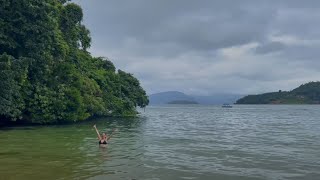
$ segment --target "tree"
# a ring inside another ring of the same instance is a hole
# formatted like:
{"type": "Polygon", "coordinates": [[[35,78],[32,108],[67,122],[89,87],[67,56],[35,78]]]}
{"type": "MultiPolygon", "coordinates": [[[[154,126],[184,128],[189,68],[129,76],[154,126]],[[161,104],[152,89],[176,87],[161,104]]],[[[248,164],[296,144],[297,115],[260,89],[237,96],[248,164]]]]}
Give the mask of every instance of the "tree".
{"type": "Polygon", "coordinates": [[[92,57],[87,50],[90,46],[91,39],[89,30],[82,24],[83,14],[81,7],[77,4],[68,2],[69,0],[2,0],[0,7],[0,84],[0,118],[12,121],[19,119],[23,121],[42,124],[50,123],[71,122],[83,120],[93,116],[102,115],[123,116],[136,114],[136,106],[145,107],[148,103],[148,99],[138,80],[130,74],[120,70],[116,72],[115,66],[109,59],[100,57],[92,57]]]}
{"type": "Polygon", "coordinates": [[[0,54],[0,87],[0,120],[3,119],[7,119],[16,120],[20,118],[21,118],[22,109],[24,105],[20,92],[20,87],[17,81],[16,82],[17,75],[15,72],[17,66],[14,66],[15,60],[13,57],[6,54],[2,54],[1,56],[0,54]]]}

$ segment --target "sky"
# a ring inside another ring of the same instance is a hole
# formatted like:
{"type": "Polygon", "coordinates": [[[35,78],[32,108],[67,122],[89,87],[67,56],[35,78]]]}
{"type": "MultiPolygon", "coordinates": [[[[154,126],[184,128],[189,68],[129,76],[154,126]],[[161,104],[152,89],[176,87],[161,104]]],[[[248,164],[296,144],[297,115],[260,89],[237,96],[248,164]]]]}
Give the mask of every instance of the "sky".
{"type": "Polygon", "coordinates": [[[247,94],[255,94],[281,90],[286,91],[291,90],[307,82],[320,80],[320,31],[320,0],[193,0],[73,0],[83,8],[84,14],[84,23],[91,33],[92,41],[90,52],[95,56],[101,56],[109,58],[117,68],[131,73],[140,80],[141,85],[149,94],[166,91],[180,91],[187,94],[200,95],[209,95],[218,93],[247,94]]]}

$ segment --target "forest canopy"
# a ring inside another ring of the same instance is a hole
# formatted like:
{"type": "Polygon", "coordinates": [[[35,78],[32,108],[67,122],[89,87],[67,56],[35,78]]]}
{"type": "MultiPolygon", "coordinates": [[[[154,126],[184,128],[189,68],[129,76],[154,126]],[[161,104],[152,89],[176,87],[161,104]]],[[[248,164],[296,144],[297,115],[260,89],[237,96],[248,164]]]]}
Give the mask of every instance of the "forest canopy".
{"type": "Polygon", "coordinates": [[[148,97],[137,79],[133,75],[120,70],[117,71],[114,65],[109,59],[101,57],[94,57],[87,51],[90,46],[91,40],[89,30],[82,24],[83,12],[79,5],[63,0],[1,0],[0,8],[0,123],[18,121],[41,124],[80,121],[95,116],[133,116],[137,114],[136,107],[146,107],[149,102],[148,97]]]}

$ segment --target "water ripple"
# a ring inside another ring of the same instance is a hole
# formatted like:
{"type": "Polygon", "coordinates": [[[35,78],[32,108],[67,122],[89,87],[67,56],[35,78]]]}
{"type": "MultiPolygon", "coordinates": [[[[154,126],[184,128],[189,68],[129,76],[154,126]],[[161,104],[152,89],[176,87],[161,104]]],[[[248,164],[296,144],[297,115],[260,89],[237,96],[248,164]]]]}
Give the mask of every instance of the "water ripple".
{"type": "Polygon", "coordinates": [[[73,125],[61,126],[11,128],[0,131],[0,164],[6,164],[0,167],[1,177],[5,179],[42,179],[247,179],[317,179],[320,175],[320,123],[319,119],[320,115],[319,106],[236,106],[230,109],[224,109],[217,106],[204,106],[195,105],[187,106],[150,107],[137,118],[131,118],[101,119],[73,125]],[[95,132],[92,128],[93,123],[97,125],[101,132],[110,132],[112,128],[118,128],[118,132],[113,137],[106,148],[99,148],[95,132]]]}

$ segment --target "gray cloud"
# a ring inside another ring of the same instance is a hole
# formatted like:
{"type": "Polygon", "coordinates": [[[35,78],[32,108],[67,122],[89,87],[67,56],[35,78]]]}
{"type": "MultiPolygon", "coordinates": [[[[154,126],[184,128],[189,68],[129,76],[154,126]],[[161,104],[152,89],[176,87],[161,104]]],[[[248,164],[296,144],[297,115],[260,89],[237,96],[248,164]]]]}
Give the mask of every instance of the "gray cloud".
{"type": "Polygon", "coordinates": [[[236,1],[232,0],[201,0],[197,1],[191,0],[180,1],[174,0],[153,1],[147,0],[125,0],[121,1],[111,0],[76,0],[83,8],[85,12],[85,23],[91,31],[93,41],[91,51],[94,55],[110,57],[118,68],[128,71],[136,75],[149,93],[171,90],[179,90],[187,93],[206,94],[221,92],[244,93],[254,93],[279,90],[277,89],[289,90],[305,82],[319,80],[320,74],[317,70],[320,66],[320,61],[318,61],[320,44],[320,13],[320,1],[277,0],[271,1],[263,0],[259,1],[253,0],[236,1]]]}
{"type": "Polygon", "coordinates": [[[285,48],[285,45],[279,42],[267,42],[267,43],[259,45],[256,49],[255,48],[256,53],[260,53],[263,54],[275,52],[280,51],[285,48]]]}

